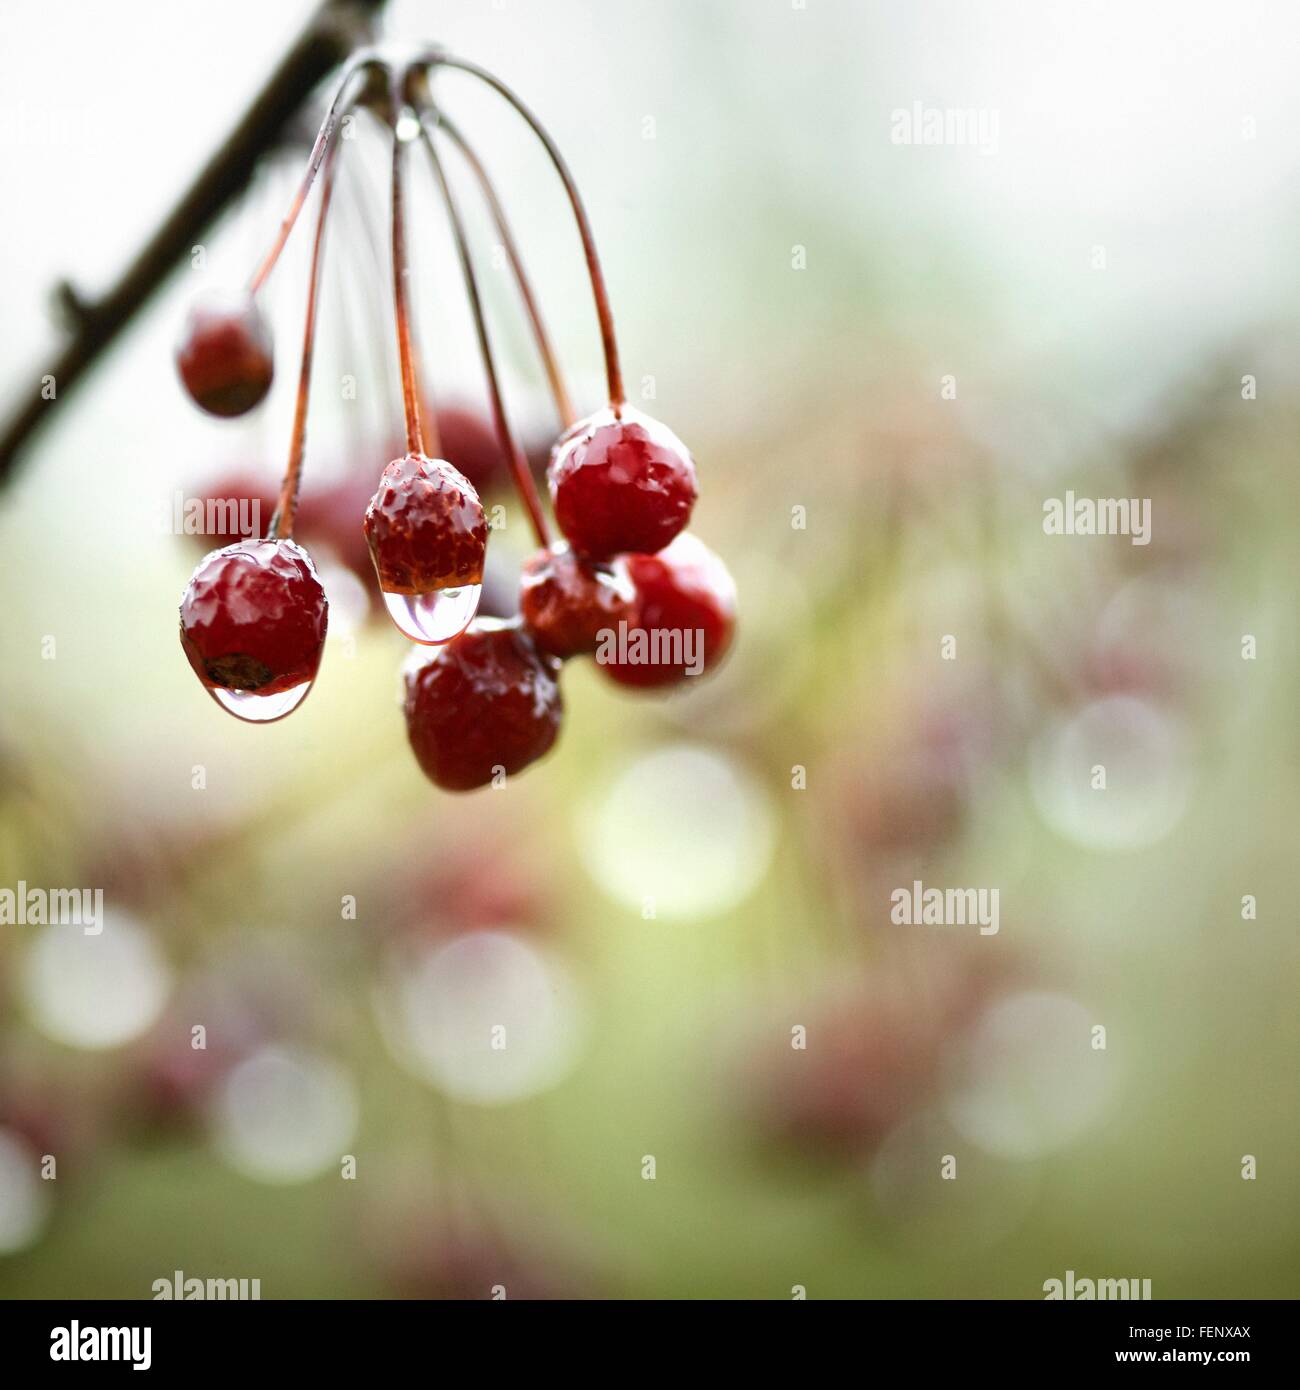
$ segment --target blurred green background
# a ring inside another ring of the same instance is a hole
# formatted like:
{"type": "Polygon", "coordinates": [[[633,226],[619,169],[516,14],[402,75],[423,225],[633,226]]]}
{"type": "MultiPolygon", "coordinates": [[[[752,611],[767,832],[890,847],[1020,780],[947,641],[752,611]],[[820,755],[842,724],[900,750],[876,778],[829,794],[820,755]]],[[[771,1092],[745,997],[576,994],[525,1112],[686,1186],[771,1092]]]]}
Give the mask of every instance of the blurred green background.
{"type": "MultiPolygon", "coordinates": [[[[175,603],[205,545],[161,529],[158,515],[238,472],[274,487],[289,439],[292,370],[248,421],[200,419],[175,383],[171,343],[196,289],[242,283],[283,215],[306,141],[269,158],[256,183],[41,436],[0,501],[0,887],[103,887],[105,930],[0,926],[0,1294],[146,1298],[161,1277],[258,1278],[263,1297],[558,1296],[1037,1298],[1052,1277],[1150,1278],[1155,1297],[1293,1297],[1300,1292],[1294,843],[1297,818],[1296,487],[1300,100],[1289,70],[1300,14],[1275,5],[854,4],[841,0],[411,3],[389,7],[391,37],[438,39],[507,77],[550,125],[583,187],[606,265],[632,399],[687,440],[701,472],[694,528],[731,566],[741,593],[739,642],[720,674],[665,701],[629,696],[583,662],[565,668],[565,725],[555,753],[502,788],[454,798],[428,785],[410,755],[395,695],[405,643],[325,553],[332,630],[313,699],[267,729],[238,724],[203,696],[176,643],[175,603]],[[1043,503],[1068,491],[1150,500],[1152,539],[1044,535],[1043,503]],[[1000,929],[891,923],[891,892],[914,883],[998,889],[1000,929]],[[982,114],[977,143],[907,144],[890,137],[914,106],[982,114]]],[[[9,4],[0,49],[0,174],[11,196],[0,236],[0,382],[18,395],[53,356],[48,287],[66,274],[93,297],[165,212],[308,12],[233,1],[220,7],[9,4]]],[[[382,145],[353,147],[328,255],[306,484],[380,472],[399,417],[382,235],[387,209],[382,145]]],[[[585,410],[600,404],[598,343],[573,226],[543,159],[506,112],[449,74],[444,100],[489,156],[585,410]]],[[[445,231],[421,172],[412,210],[420,330],[434,396],[481,411],[483,387],[445,231]]],[[[533,441],[553,430],[523,324],[481,216],[475,226],[517,425],[533,441]]],[[[308,235],[300,230],[271,300],[284,365],[298,341],[308,235]]],[[[502,493],[509,523],[490,543],[507,591],[528,544],[522,512],[502,493]]]]}

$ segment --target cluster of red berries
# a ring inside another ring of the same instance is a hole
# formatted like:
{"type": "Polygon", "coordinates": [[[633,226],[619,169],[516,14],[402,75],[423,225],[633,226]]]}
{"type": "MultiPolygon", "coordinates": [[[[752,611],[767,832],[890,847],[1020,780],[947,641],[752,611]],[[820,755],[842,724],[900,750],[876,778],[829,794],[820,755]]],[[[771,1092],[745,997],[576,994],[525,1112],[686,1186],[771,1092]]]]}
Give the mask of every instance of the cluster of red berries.
{"type": "Polygon", "coordinates": [[[463,791],[498,781],[543,756],[555,742],[561,722],[560,665],[571,656],[592,655],[615,682],[638,687],[667,687],[715,666],[729,645],[735,625],[735,589],[721,560],[685,530],[697,495],[692,457],[671,430],[625,403],[608,303],[585,211],[557,148],[529,110],[494,75],[436,50],[400,62],[367,49],[350,62],[323,123],[302,186],[273,248],[241,302],[203,305],[191,313],[178,354],[180,377],[196,403],[217,416],[241,415],[265,397],[273,375],[270,335],[256,300],[320,168],[325,167],[312,264],[296,418],[288,468],[267,537],[227,545],[203,558],[185,592],[180,609],[181,643],[201,682],[228,711],[257,723],[282,717],[302,702],[318,672],[326,631],[328,604],[311,558],[292,538],[303,458],[319,269],[341,116],[372,99],[393,139],[392,230],[394,297],[407,432],[406,453],[387,465],[359,522],[389,615],[418,649],[405,671],[405,714],[410,742],[422,769],[441,788],[463,791]],[[477,618],[489,530],[475,485],[440,454],[437,412],[423,410],[410,339],[402,184],[404,157],[413,118],[425,143],[454,233],[484,361],[500,445],[541,547],[524,565],[518,615],[510,620],[477,618]],[[576,422],[496,196],[479,159],[431,98],[427,74],[440,67],[458,68],[483,79],[511,102],[538,135],[562,178],[583,239],[605,350],[610,405],[576,422]],[[434,137],[450,137],[478,177],[509,249],[565,427],[551,452],[547,475],[553,511],[565,541],[552,543],[531,473],[506,420],[463,225],[434,137]],[[347,108],[342,101],[360,76],[365,80],[347,108]]]}

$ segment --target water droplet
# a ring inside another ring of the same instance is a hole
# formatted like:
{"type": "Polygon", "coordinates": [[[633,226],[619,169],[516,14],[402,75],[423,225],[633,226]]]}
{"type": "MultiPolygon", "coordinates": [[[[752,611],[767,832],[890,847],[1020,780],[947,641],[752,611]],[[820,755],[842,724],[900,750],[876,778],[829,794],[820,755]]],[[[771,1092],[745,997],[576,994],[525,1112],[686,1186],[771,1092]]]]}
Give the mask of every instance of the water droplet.
{"type": "Polygon", "coordinates": [[[447,588],[416,595],[385,593],[383,597],[390,617],[402,633],[413,641],[427,645],[436,645],[448,642],[463,632],[476,615],[483,585],[469,585],[457,588],[447,588]]]}
{"type": "Polygon", "coordinates": [[[313,682],[308,681],[289,689],[267,695],[261,695],[254,691],[243,691],[225,688],[209,687],[209,692],[219,705],[235,717],[247,722],[262,723],[275,721],[289,714],[301,704],[312,687],[313,682]]]}
{"type": "Polygon", "coordinates": [[[409,143],[417,138],[421,128],[419,118],[408,108],[402,111],[394,127],[394,133],[397,140],[403,143],[409,143]]]}

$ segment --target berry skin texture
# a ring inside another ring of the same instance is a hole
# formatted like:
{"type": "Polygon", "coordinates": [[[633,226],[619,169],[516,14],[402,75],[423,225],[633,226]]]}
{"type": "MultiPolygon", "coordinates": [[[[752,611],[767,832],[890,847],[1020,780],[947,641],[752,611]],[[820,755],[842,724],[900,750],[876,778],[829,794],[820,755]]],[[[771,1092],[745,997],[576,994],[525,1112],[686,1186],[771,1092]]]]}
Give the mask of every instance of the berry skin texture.
{"type": "Polygon", "coordinates": [[[697,494],[695,466],[687,449],[667,427],[625,404],[617,418],[608,406],[571,428],[556,444],[547,475],[557,522],[578,555],[602,561],[622,552],[657,553],[687,526],[697,494]]]}
{"type": "Polygon", "coordinates": [[[270,329],[253,299],[246,297],[235,300],[201,300],[191,307],[176,355],[177,368],[184,386],[194,402],[211,415],[228,418],[245,414],[261,402],[269,391],[274,371],[270,329]]]}
{"type": "Polygon", "coordinates": [[[596,653],[597,661],[612,679],[626,686],[650,688],[672,685],[716,668],[733,641],[736,619],[736,591],[733,579],[720,558],[695,536],[683,533],[658,555],[627,555],[624,560],[636,593],[634,621],[628,627],[627,660],[619,660],[618,647],[612,647],[612,659],[607,659],[604,644],[596,653]],[[658,659],[645,660],[637,645],[658,659]]]}
{"type": "Polygon", "coordinates": [[[182,598],[180,609],[180,637],[185,653],[199,678],[207,687],[269,695],[293,689],[314,679],[320,663],[327,627],[328,604],[310,557],[293,540],[245,540],[208,554],[196,569],[182,598]]]}
{"type": "Polygon", "coordinates": [[[381,589],[389,593],[416,595],[442,589],[481,584],[487,543],[487,524],[478,495],[467,479],[448,462],[410,454],[388,464],[365,513],[364,528],[381,589]]]}
{"type": "Polygon", "coordinates": [[[634,591],[621,560],[606,566],[590,565],[578,558],[567,545],[560,543],[547,550],[538,550],[524,563],[520,589],[520,615],[539,648],[562,659],[596,652],[602,631],[617,631],[619,623],[632,620],[634,591]]]}
{"type": "Polygon", "coordinates": [[[480,618],[449,643],[414,656],[405,669],[404,710],[411,747],[423,771],[440,789],[465,792],[491,783],[499,769],[512,776],[547,753],[558,736],[562,714],[557,661],[541,653],[519,623],[480,618]]]}

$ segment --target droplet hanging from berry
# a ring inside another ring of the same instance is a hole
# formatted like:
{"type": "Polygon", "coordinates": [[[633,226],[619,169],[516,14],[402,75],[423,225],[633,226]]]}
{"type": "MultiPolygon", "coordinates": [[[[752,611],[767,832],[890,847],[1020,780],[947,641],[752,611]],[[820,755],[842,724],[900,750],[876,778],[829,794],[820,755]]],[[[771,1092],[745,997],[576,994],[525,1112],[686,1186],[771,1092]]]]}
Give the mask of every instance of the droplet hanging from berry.
{"type": "Polygon", "coordinates": [[[443,644],[465,630],[476,613],[481,592],[487,539],[486,521],[478,495],[469,481],[446,461],[412,453],[387,465],[365,514],[364,529],[387,610],[394,623],[409,639],[422,644],[443,644]]]}
{"type": "Polygon", "coordinates": [[[476,614],[483,587],[479,584],[412,595],[385,592],[383,596],[386,610],[397,628],[411,640],[424,645],[439,645],[447,642],[465,630],[476,614]]]}
{"type": "Polygon", "coordinates": [[[208,554],[195,570],[180,605],[180,639],[188,660],[206,689],[225,710],[248,722],[270,722],[288,714],[304,700],[318,671],[327,630],[328,602],[309,555],[291,539],[244,540],[208,554]]]}
{"type": "Polygon", "coordinates": [[[242,721],[254,723],[269,723],[284,717],[298,707],[310,692],[313,683],[309,681],[287,690],[272,694],[210,687],[208,691],[221,707],[242,721]]]}

